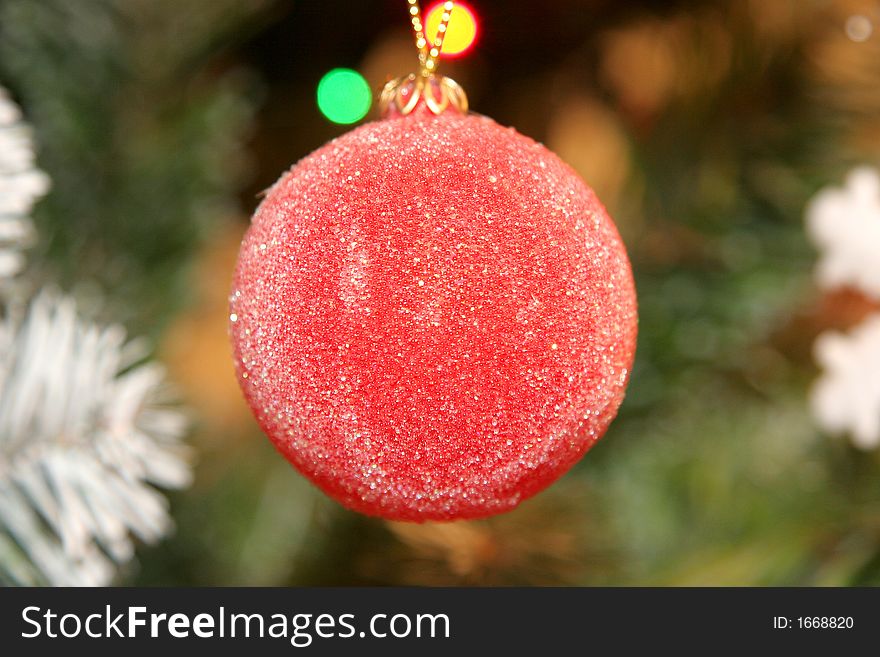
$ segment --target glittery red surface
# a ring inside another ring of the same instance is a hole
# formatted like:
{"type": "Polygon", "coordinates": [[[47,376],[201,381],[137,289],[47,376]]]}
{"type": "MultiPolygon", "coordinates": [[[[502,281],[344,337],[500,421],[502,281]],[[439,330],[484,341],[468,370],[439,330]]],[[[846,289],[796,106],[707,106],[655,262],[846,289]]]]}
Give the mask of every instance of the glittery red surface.
{"type": "Polygon", "coordinates": [[[258,209],[242,245],[231,300],[229,323],[241,387],[261,426],[284,456],[324,491],[351,509],[388,518],[418,520],[478,517],[509,510],[562,475],[602,436],[621,402],[635,353],[636,303],[630,267],[619,236],[599,201],[570,168],[539,144],[484,117],[447,112],[439,117],[424,113],[366,124],[312,153],[281,178],[258,209]]]}

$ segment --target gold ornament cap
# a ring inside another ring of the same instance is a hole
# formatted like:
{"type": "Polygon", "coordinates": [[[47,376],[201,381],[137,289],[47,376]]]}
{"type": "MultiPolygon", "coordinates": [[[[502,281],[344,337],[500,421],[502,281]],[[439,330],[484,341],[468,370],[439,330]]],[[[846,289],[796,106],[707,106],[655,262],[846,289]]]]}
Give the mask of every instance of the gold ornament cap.
{"type": "Polygon", "coordinates": [[[379,95],[379,104],[382,115],[386,116],[396,111],[403,115],[409,115],[423,101],[428,110],[437,116],[450,107],[462,113],[468,113],[468,100],[463,88],[451,78],[440,75],[424,76],[413,74],[387,82],[379,95]]]}
{"type": "Polygon", "coordinates": [[[379,97],[379,107],[382,117],[397,112],[404,116],[412,113],[422,102],[431,113],[438,115],[451,107],[461,113],[468,113],[468,100],[463,88],[451,78],[437,74],[438,61],[454,4],[452,0],[445,2],[436,37],[430,47],[426,36],[418,0],[407,0],[415,39],[416,46],[419,52],[420,72],[392,80],[383,87],[379,97]]]}

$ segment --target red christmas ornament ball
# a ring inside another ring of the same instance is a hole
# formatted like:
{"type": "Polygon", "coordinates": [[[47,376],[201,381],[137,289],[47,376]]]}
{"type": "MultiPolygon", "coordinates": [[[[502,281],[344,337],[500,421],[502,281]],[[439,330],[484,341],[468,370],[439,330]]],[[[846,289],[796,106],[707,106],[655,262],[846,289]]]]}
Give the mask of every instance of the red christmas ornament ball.
{"type": "Polygon", "coordinates": [[[243,392],[263,430],[291,463],[329,495],[351,509],[385,518],[418,521],[481,517],[509,510],[560,477],[602,436],[620,405],[633,361],[636,339],[636,300],[629,262],[615,227],[596,196],[567,165],[541,145],[480,115],[420,111],[363,125],[324,146],[298,163],[270,189],[242,243],[231,299],[230,326],[237,371],[243,392]]]}

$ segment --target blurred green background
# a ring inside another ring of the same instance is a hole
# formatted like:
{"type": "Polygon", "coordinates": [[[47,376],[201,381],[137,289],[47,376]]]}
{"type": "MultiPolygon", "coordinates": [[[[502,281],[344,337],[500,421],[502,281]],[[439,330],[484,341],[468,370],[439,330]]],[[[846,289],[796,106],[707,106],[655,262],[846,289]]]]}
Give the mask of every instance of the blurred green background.
{"type": "Polygon", "coordinates": [[[499,585],[849,585],[880,584],[880,456],[819,432],[810,416],[807,393],[816,374],[810,346],[822,329],[851,327],[877,304],[853,291],[820,294],[811,277],[816,255],[804,232],[803,209],[810,196],[857,164],[880,162],[880,4],[875,0],[635,0],[471,1],[481,23],[474,51],[442,68],[467,89],[472,108],[541,141],[576,168],[608,206],[630,251],[640,298],[640,348],[627,399],[607,435],[568,476],[512,513],[481,521],[417,525],[384,522],[350,513],[316,491],[283,460],[259,431],[237,391],[226,334],[226,300],[238,245],[260,193],[295,161],[348,128],[327,122],[314,104],[320,76],[337,66],[358,69],[374,88],[416,67],[404,0],[329,3],[313,0],[0,0],[0,75],[34,126],[40,165],[53,178],[53,190],[35,212],[40,241],[30,256],[39,279],[60,281],[94,312],[149,337],[194,418],[196,483],[171,497],[176,531],[161,545],[142,548],[117,582],[140,585],[499,585]],[[846,31],[853,15],[869,17],[876,29],[863,40],[846,31]]]}

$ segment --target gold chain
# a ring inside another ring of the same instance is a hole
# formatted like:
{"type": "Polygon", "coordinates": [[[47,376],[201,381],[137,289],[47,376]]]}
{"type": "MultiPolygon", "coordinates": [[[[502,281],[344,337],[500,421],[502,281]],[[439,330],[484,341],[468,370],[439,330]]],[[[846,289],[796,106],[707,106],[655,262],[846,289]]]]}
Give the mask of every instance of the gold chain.
{"type": "Polygon", "coordinates": [[[440,24],[433,42],[429,45],[426,34],[425,25],[422,20],[422,13],[418,0],[408,0],[411,21],[419,54],[422,76],[427,78],[436,71],[438,59],[440,55],[454,4],[451,0],[444,3],[440,24]]]}

